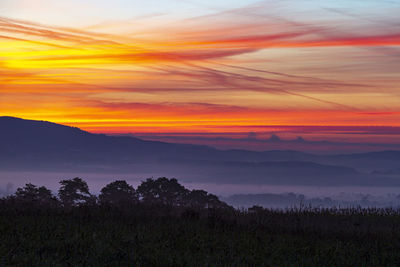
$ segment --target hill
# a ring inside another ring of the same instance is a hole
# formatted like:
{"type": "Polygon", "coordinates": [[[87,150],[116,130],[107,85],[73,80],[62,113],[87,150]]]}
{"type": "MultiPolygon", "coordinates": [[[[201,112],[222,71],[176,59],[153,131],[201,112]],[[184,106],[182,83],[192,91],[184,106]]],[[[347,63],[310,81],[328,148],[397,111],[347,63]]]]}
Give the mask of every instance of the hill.
{"type": "Polygon", "coordinates": [[[176,176],[184,180],[194,182],[273,184],[324,185],[399,185],[398,179],[381,175],[361,173],[367,171],[382,171],[390,169],[394,169],[400,165],[400,151],[390,151],[341,155],[323,156],[295,151],[281,151],[277,150],[260,152],[241,150],[220,150],[206,146],[168,143],[153,141],[146,141],[133,137],[111,136],[90,133],[76,128],[44,121],[36,121],[10,117],[0,117],[0,171],[19,171],[23,170],[32,171],[61,171],[72,170],[86,172],[134,173],[147,173],[150,177],[152,173],[176,176]]]}

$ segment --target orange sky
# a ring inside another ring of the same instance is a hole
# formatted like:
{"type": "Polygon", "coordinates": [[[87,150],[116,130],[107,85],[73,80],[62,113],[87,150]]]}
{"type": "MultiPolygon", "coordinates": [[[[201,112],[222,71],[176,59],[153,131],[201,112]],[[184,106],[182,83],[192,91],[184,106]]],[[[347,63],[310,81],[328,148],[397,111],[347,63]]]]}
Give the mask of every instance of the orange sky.
{"type": "Polygon", "coordinates": [[[4,14],[0,19],[0,115],[45,120],[76,126],[94,132],[117,133],[242,132],[258,132],[261,126],[400,126],[400,20],[378,11],[368,20],[361,16],[335,15],[327,18],[310,12],[310,19],[303,15],[289,19],[291,14],[278,14],[264,7],[268,4],[261,1],[263,9],[253,5],[233,10],[213,11],[206,15],[153,21],[149,18],[144,22],[139,19],[135,22],[122,20],[88,25],[56,26],[45,19],[36,22],[10,18],[4,14]]]}

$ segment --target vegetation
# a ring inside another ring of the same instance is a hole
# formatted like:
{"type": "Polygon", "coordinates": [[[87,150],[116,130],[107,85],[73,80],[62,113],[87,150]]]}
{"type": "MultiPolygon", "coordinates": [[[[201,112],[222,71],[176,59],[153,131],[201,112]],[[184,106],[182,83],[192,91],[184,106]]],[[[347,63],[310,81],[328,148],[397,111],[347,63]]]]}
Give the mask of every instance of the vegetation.
{"type": "Polygon", "coordinates": [[[397,266],[400,261],[400,211],[392,209],[341,209],[337,208],[319,209],[308,207],[286,210],[271,210],[255,206],[247,210],[236,210],[221,201],[215,196],[202,190],[188,190],[175,179],[147,179],[136,189],[123,181],[115,181],[104,187],[98,197],[91,194],[85,181],[79,178],[63,180],[57,197],[53,196],[50,190],[30,184],[18,189],[15,195],[0,199],[0,266],[140,266],[397,266]]]}

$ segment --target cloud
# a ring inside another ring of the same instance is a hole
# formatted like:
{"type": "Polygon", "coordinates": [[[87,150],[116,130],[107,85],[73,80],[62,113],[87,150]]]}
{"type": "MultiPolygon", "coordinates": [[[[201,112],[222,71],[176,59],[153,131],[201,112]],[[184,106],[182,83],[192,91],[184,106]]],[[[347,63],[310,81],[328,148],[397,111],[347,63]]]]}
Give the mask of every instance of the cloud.
{"type": "MultiPolygon", "coordinates": [[[[112,29],[133,27],[124,34],[101,32],[95,26],[89,31],[67,27],[60,27],[4,17],[0,18],[0,85],[4,101],[0,110],[4,114],[30,114],[38,117],[53,116],[58,121],[76,121],[94,129],[106,129],[106,125],[130,127],[177,128],[183,131],[193,130],[216,131],[221,129],[254,131],[270,125],[300,124],[308,126],[329,125],[398,125],[399,114],[398,87],[400,80],[396,71],[400,66],[397,59],[400,42],[399,20],[395,18],[382,22],[354,17],[343,20],[332,17],[297,15],[279,8],[279,4],[263,3],[167,23],[156,28],[150,25],[140,32],[133,28],[134,23],[121,21],[114,24],[112,29]]],[[[387,134],[390,128],[375,134],[387,134]]]]}
{"type": "Polygon", "coordinates": [[[49,26],[27,21],[11,19],[10,18],[0,17],[0,32],[4,32],[14,34],[19,34],[32,37],[41,37],[51,41],[63,41],[75,43],[92,44],[100,44],[104,45],[115,44],[117,43],[111,40],[107,40],[98,38],[107,35],[103,35],[79,30],[70,28],[54,27],[49,26]]]}

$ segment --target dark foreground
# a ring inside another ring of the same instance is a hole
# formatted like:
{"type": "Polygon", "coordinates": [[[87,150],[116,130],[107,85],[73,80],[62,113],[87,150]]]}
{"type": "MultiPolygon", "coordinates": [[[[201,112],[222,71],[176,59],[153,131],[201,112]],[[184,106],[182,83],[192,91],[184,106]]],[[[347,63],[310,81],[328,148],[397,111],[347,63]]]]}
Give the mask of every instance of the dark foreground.
{"type": "Polygon", "coordinates": [[[400,212],[392,210],[314,210],[308,209],[285,211],[276,211],[257,209],[250,212],[243,212],[232,210],[197,210],[173,208],[151,205],[136,205],[127,207],[93,206],[74,207],[70,209],[30,207],[14,207],[3,203],[0,207],[0,266],[16,265],[21,266],[262,266],[398,266],[400,262],[400,212]]]}

